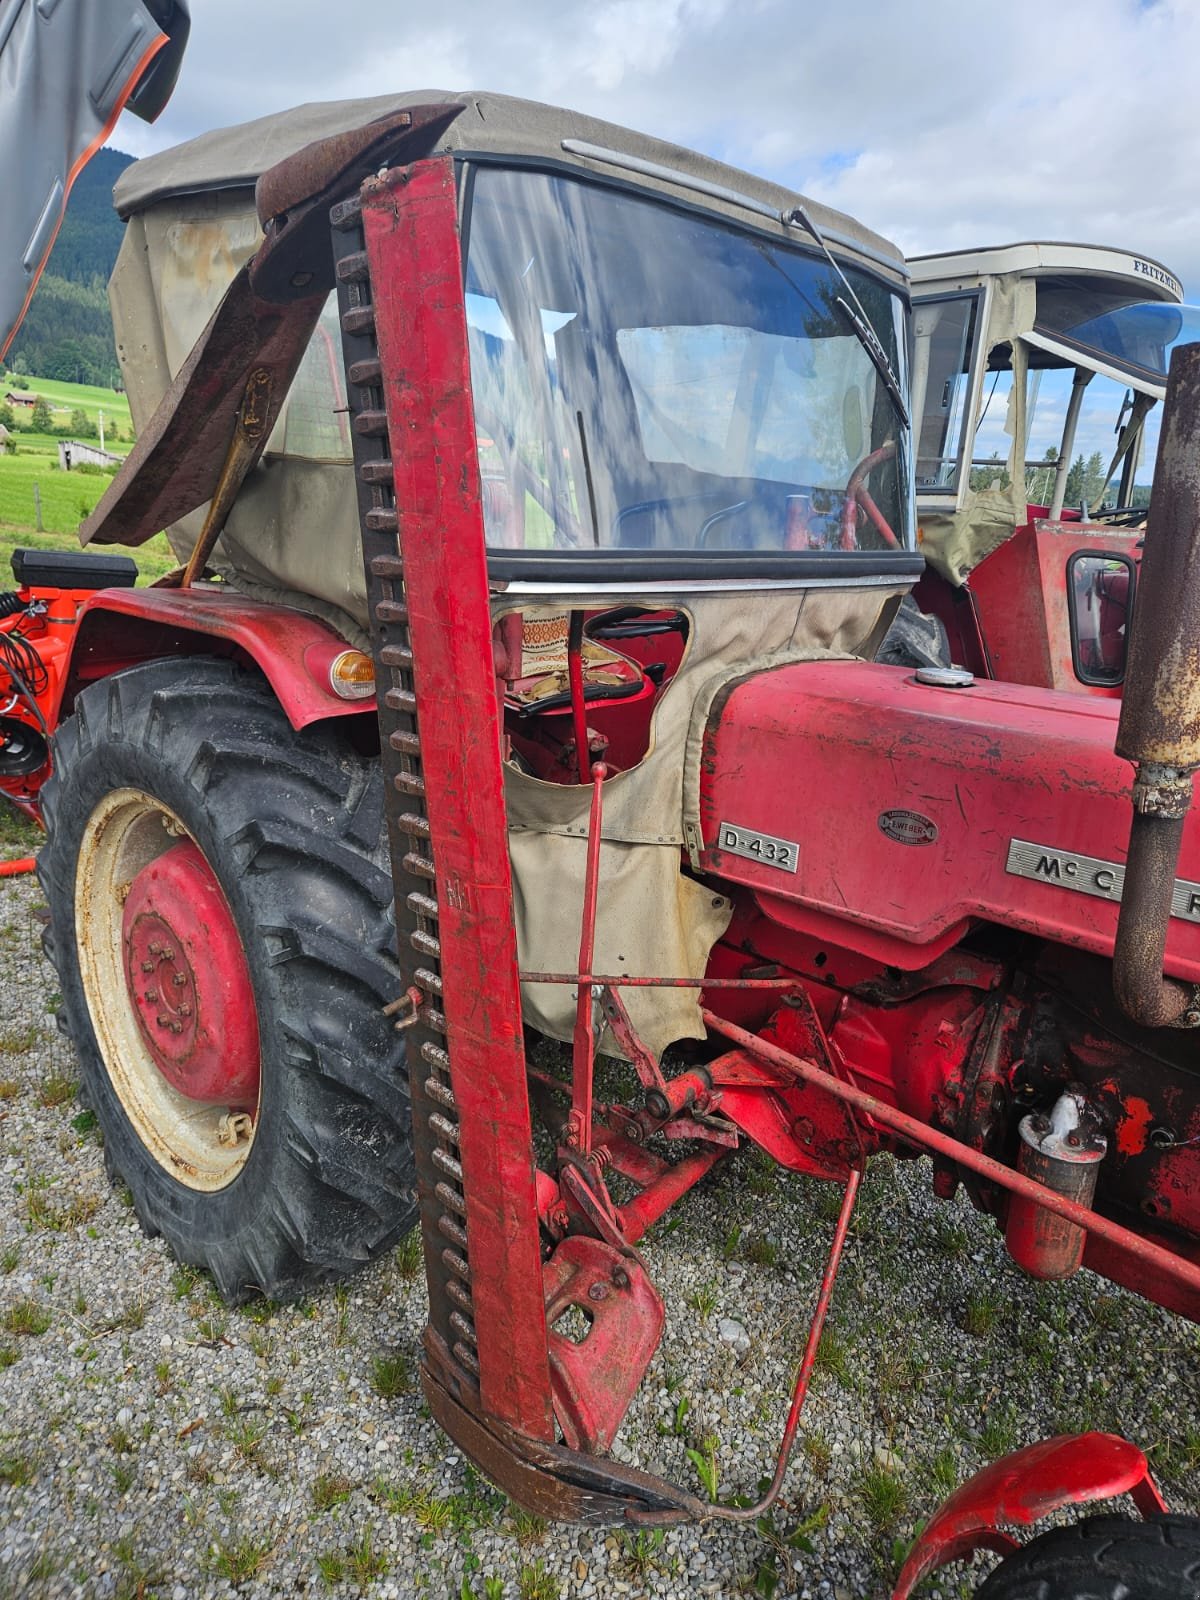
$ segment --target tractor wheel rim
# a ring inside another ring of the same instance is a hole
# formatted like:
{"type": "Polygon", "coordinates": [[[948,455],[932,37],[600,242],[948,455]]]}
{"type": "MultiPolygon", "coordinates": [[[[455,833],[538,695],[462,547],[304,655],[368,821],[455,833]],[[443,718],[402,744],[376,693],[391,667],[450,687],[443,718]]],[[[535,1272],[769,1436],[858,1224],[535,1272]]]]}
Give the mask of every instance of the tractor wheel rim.
{"type": "Polygon", "coordinates": [[[129,787],[110,793],[94,810],[85,827],[76,868],[75,921],[80,973],[95,1034],[111,1086],[144,1148],[169,1175],[189,1188],[211,1193],[227,1186],[244,1167],[254,1140],[260,1101],[260,1050],[253,990],[235,920],[205,856],[176,815],[159,800],[129,787]]]}

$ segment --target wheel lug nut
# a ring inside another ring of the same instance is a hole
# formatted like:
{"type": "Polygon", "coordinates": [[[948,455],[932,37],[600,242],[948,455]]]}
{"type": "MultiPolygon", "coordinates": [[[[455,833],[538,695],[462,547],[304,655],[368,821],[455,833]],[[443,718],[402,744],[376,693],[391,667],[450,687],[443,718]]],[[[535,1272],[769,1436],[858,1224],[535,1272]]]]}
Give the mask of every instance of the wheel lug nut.
{"type": "Polygon", "coordinates": [[[169,1031],[174,1035],[179,1035],[182,1031],[182,1023],[173,1020],[169,1025],[169,1031]]]}
{"type": "Polygon", "coordinates": [[[154,969],[154,963],[151,961],[143,961],[141,964],[141,970],[145,973],[151,973],[154,969]]]}
{"type": "Polygon", "coordinates": [[[178,1015],[185,1018],[190,1017],[192,1013],[192,1008],[187,1004],[183,1004],[178,1009],[178,1015]]]}
{"type": "Polygon", "coordinates": [[[152,1003],[158,999],[158,994],[156,990],[150,989],[144,991],[144,998],[147,1003],[152,1003]]]}
{"type": "Polygon", "coordinates": [[[174,960],[175,953],[172,947],[167,946],[163,949],[161,959],[165,962],[170,962],[174,960]]]}
{"type": "Polygon", "coordinates": [[[185,974],[177,972],[172,977],[172,982],[175,987],[182,987],[186,985],[187,980],[185,974]]]}
{"type": "Polygon", "coordinates": [[[157,1025],[161,1027],[167,1027],[170,1021],[168,1016],[164,1014],[159,1014],[157,1018],[157,1025]]]}
{"type": "Polygon", "coordinates": [[[149,946],[149,954],[152,956],[158,956],[162,947],[156,942],[152,942],[149,946]]]}

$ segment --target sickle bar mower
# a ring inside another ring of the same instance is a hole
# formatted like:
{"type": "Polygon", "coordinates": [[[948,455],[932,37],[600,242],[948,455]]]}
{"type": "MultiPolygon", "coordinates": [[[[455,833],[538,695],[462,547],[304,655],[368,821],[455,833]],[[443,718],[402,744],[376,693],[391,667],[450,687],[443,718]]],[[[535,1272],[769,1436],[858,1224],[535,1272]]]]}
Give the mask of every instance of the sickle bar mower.
{"type": "MultiPolygon", "coordinates": [[[[519,972],[513,918],[489,584],[473,441],[454,176],[449,160],[435,159],[372,180],[333,213],[334,243],[358,477],[363,546],[375,638],[389,826],[405,992],[392,1011],[408,1039],[420,1208],[430,1300],[422,1373],[431,1410],[455,1441],[522,1505],[539,1514],[594,1522],[756,1517],[780,1492],[866,1158],[881,1146],[930,1152],[1032,1208],[1049,1225],[1084,1231],[1170,1275],[1190,1297],[1200,1296],[1200,1268],[859,1085],[803,982],[775,971],[701,979],[596,974],[592,970],[606,767],[592,766],[588,864],[577,971],[519,972]],[[802,1168],[842,1184],[843,1200],[769,1491],[756,1507],[704,1504],[682,1489],[623,1465],[606,1453],[659,1340],[664,1310],[635,1246],[645,1227],[719,1162],[749,1127],[771,1148],[754,1100],[791,1104],[811,1150],[802,1168]],[[629,1021],[622,991],[682,985],[706,989],[705,1024],[730,1047],[703,1066],[668,1079],[629,1021]],[[578,996],[570,1084],[537,1073],[523,1058],[520,982],[571,984],[578,996]],[[609,1025],[643,1084],[640,1110],[594,1100],[594,1047],[599,1026],[609,1025]],[[530,1090],[557,1138],[553,1173],[535,1162],[530,1090]],[[645,1147],[662,1131],[695,1140],[698,1151],[671,1165],[645,1147]],[[757,1032],[728,1020],[731,991],[760,1013],[771,1019],[757,1032]],[[577,1343],[555,1326],[569,1309],[586,1314],[589,1334],[577,1343]],[[618,1173],[635,1191],[618,1204],[605,1178],[618,1173]]],[[[976,1487],[969,1511],[916,1552],[905,1579],[979,1545],[1001,1546],[991,1478],[976,1487]]],[[[1054,1445],[1064,1489],[1042,1496],[1047,1505],[1111,1492],[1083,1462],[1104,1453],[1094,1437],[1054,1445]]],[[[575,727],[582,725],[581,673],[572,670],[575,727]]],[[[1143,1457],[1129,1479],[1149,1485],[1143,1457]]]]}

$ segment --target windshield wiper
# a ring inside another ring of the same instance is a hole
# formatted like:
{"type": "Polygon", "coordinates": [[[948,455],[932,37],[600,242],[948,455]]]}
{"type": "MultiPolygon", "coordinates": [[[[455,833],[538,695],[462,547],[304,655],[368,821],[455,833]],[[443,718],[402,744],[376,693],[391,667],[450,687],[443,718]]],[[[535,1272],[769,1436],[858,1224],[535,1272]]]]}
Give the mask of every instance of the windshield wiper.
{"type": "Polygon", "coordinates": [[[877,370],[905,428],[911,425],[902,389],[885,350],[848,278],[829,249],[821,232],[801,205],[796,205],[789,211],[780,215],[785,226],[800,224],[809,232],[846,290],[849,300],[837,296],[835,303],[850,324],[877,370]]]}

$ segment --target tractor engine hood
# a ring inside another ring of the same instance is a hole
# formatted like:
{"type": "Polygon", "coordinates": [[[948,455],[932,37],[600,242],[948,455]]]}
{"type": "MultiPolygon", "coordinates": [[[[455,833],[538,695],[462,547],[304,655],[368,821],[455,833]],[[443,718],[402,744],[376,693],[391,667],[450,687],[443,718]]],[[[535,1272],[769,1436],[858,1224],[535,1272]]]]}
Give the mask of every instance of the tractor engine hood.
{"type": "MultiPolygon", "coordinates": [[[[981,922],[991,922],[1103,955],[1112,955],[1129,835],[1131,766],[1112,752],[1120,703],[989,681],[958,689],[922,685],[908,669],[845,661],[792,665],[758,675],[735,686],[709,718],[701,767],[702,868],[749,889],[764,914],[783,925],[907,970],[925,966],[981,922]]],[[[1184,830],[1164,970],[1175,976],[1200,981],[1200,816],[1194,808],[1184,830]]]]}

